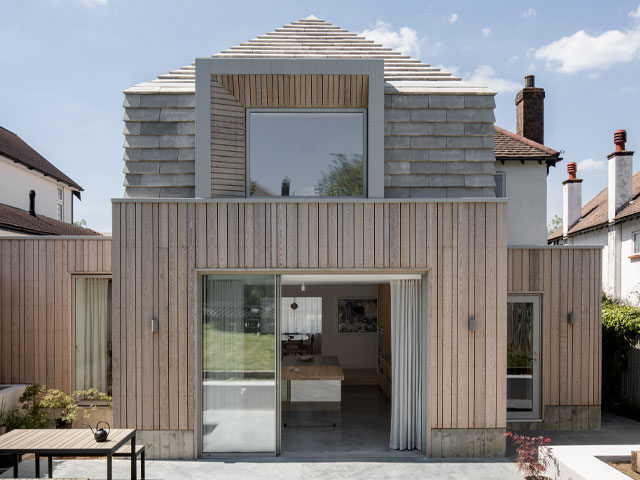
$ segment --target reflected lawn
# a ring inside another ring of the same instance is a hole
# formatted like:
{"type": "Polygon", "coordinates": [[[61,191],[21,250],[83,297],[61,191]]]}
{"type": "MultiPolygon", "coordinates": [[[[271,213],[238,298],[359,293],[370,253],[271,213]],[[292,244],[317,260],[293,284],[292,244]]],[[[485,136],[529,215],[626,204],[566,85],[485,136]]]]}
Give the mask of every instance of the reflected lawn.
{"type": "Polygon", "coordinates": [[[238,332],[225,332],[205,325],[203,332],[203,369],[211,371],[274,371],[274,363],[275,347],[273,334],[262,334],[238,332]]]}

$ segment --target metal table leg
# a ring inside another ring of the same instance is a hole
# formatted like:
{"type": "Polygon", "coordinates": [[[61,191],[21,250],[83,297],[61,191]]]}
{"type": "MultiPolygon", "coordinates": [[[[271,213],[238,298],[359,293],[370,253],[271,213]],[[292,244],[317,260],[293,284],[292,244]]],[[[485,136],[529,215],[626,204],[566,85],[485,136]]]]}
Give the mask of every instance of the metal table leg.
{"type": "Polygon", "coordinates": [[[135,433],[134,433],[131,438],[131,480],[136,480],[137,478],[136,467],[136,458],[135,449],[136,451],[135,444],[136,444],[135,437],[135,433]]]}
{"type": "Polygon", "coordinates": [[[37,454],[35,454],[35,474],[36,478],[39,478],[40,476],[40,456],[37,454]]]}
{"type": "Polygon", "coordinates": [[[19,478],[18,475],[18,454],[14,454],[13,470],[13,474],[14,478],[19,478]]]}
{"type": "Polygon", "coordinates": [[[107,480],[112,480],[112,456],[110,452],[107,457],[107,480]]]}
{"type": "Polygon", "coordinates": [[[141,479],[145,479],[145,451],[143,450],[141,454],[141,479]]]}
{"type": "Polygon", "coordinates": [[[52,460],[52,456],[48,456],[47,458],[48,462],[48,476],[49,478],[53,478],[53,469],[52,460]]]}

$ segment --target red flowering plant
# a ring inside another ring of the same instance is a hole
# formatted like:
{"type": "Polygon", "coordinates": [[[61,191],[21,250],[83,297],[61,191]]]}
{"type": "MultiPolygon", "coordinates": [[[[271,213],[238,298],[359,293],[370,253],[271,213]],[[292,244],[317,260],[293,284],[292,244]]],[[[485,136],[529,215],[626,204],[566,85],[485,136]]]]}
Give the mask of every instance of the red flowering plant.
{"type": "Polygon", "coordinates": [[[542,480],[552,478],[544,475],[552,464],[557,468],[557,463],[550,447],[548,447],[550,439],[542,436],[532,437],[522,435],[512,432],[508,432],[504,435],[513,442],[516,448],[516,461],[519,471],[525,475],[525,479],[530,480],[542,480]]]}

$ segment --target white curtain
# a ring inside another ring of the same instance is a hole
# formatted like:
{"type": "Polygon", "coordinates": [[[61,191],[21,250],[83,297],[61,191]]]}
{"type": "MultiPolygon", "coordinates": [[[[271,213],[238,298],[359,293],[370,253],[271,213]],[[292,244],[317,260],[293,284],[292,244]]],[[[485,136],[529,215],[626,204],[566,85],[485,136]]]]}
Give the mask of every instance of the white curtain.
{"type": "Polygon", "coordinates": [[[281,297],[281,332],[297,332],[311,334],[318,334],[322,332],[322,297],[281,297]],[[299,306],[294,311],[291,306],[294,302],[299,306]]]}
{"type": "Polygon", "coordinates": [[[103,392],[109,392],[109,376],[111,357],[111,279],[97,278],[75,278],[75,325],[76,347],[75,356],[76,360],[75,389],[84,390],[91,388],[96,388],[103,392]]]}
{"type": "Polygon", "coordinates": [[[424,424],[426,420],[423,416],[423,388],[426,374],[422,367],[426,350],[423,340],[424,332],[421,301],[422,296],[421,281],[417,279],[407,279],[390,281],[391,303],[391,338],[392,384],[391,417],[390,448],[403,450],[408,449],[422,449],[422,439],[424,424]]]}

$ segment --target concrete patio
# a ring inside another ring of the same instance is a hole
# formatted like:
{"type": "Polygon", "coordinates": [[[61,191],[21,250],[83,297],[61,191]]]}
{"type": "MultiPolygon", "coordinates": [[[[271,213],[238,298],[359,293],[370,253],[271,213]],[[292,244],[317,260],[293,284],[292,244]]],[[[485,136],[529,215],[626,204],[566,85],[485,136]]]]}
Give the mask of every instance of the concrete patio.
{"type": "MultiPolygon", "coordinates": [[[[411,479],[434,478],[445,480],[456,480],[480,478],[490,480],[515,480],[521,478],[513,464],[505,460],[475,461],[394,461],[384,462],[368,460],[361,461],[307,462],[280,457],[275,459],[236,461],[147,461],[146,479],[181,480],[215,479],[219,480],[247,480],[276,478],[280,480],[361,479],[411,479]]],[[[106,478],[106,462],[102,460],[66,460],[54,462],[54,477],[102,479],[106,478]]],[[[125,460],[113,460],[113,479],[129,480],[129,462],[125,460]]],[[[34,477],[33,461],[26,461],[21,464],[20,478],[34,477]]],[[[1,478],[12,478],[10,469],[1,478]]],[[[46,472],[46,462],[42,462],[42,473],[46,472]]]]}

